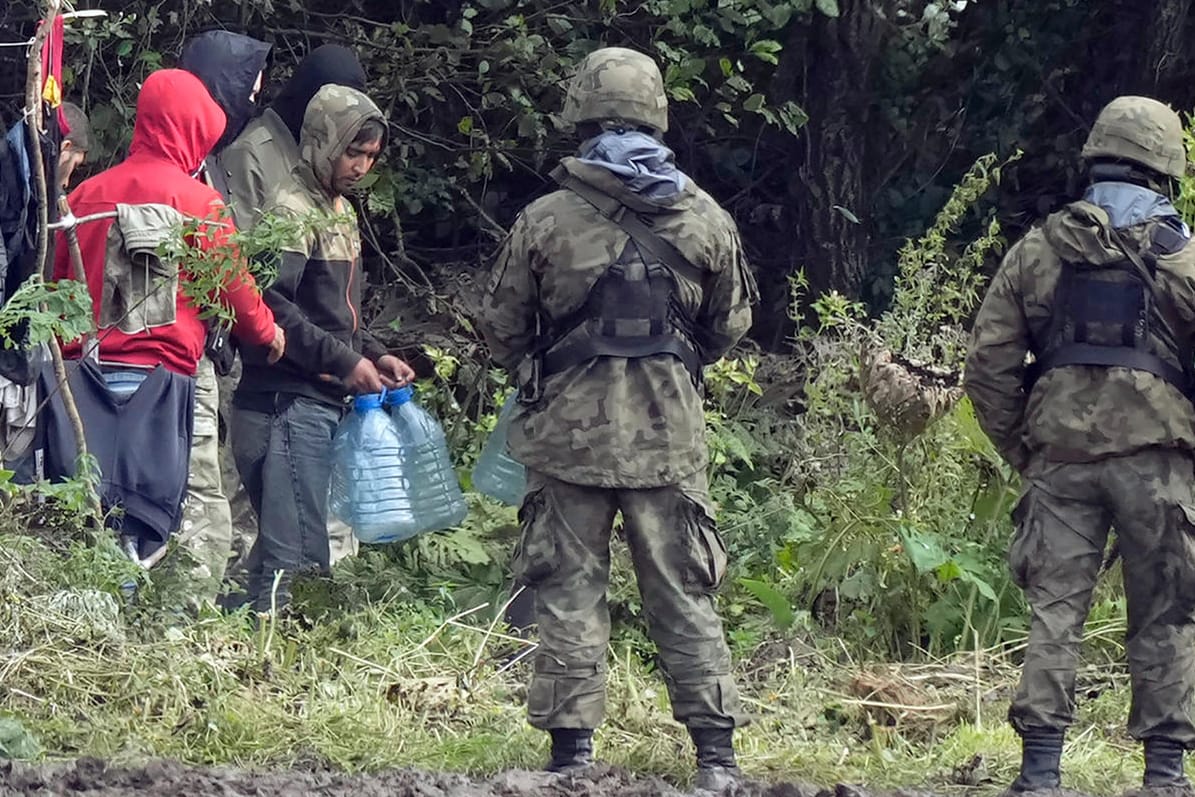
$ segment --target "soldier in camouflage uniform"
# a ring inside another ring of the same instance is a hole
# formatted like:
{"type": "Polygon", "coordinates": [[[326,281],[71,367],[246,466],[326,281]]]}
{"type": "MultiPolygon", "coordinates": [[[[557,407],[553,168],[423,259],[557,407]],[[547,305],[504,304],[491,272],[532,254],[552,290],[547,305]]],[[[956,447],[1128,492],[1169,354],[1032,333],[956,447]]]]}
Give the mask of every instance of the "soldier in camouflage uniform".
{"type": "Polygon", "coordinates": [[[520,376],[520,408],[510,428],[510,449],[528,468],[528,487],[520,515],[524,530],[513,564],[520,582],[534,588],[540,643],[528,699],[530,723],[552,734],[551,771],[573,771],[592,763],[592,733],[604,717],[606,661],[610,622],[606,601],[613,520],[620,512],[652,637],[659,649],[675,718],[687,726],[697,747],[699,787],[719,789],[739,777],[732,743],[733,729],[746,721],[730,671],[730,657],[713,599],[728,563],[708,493],[701,368],[729,350],[748,329],[756,293],[733,219],[673,164],[673,154],[658,141],[669,121],[659,67],[644,54],[608,47],[588,56],[568,89],[563,115],[584,141],[578,157],[565,159],[551,175],[562,188],[529,205],[517,219],[495,262],[483,314],[483,330],[496,361],[520,376]]]}
{"type": "Polygon", "coordinates": [[[302,220],[326,214],[327,219],[307,229],[301,239],[284,245],[276,279],[265,292],[265,300],[293,342],[277,365],[267,364],[258,349],[242,349],[243,373],[233,399],[232,441],[237,467],[259,521],[258,535],[249,557],[249,593],[255,609],[262,612],[287,603],[291,573],[308,567],[326,573],[330,566],[327,502],[331,472],[332,440],[349,394],[372,393],[406,384],[415,376],[408,365],[389,353],[360,323],[363,276],[359,233],[352,207],[344,198],[372,168],[386,141],[386,123],[376,105],[357,89],[331,84],[321,87],[306,108],[300,142],[300,163],[267,200],[265,211],[302,220]],[[274,578],[279,571],[283,574],[273,595],[274,578]]]}
{"type": "Polygon", "coordinates": [[[1180,118],[1164,104],[1144,97],[1119,97],[1100,112],[1082,152],[1092,181],[1083,199],[1056,212],[1009,251],[982,304],[966,366],[965,385],[984,430],[1024,479],[1024,493],[1014,512],[1017,530],[1008,555],[1014,579],[1024,590],[1033,615],[1022,677],[1008,716],[1023,741],[1023,766],[1010,794],[1058,787],[1064,733],[1074,716],[1075,665],[1110,526],[1115,526],[1120,541],[1128,606],[1127,647],[1133,693],[1128,730],[1145,744],[1145,786],[1190,789],[1183,775],[1183,754],[1195,741],[1190,706],[1195,676],[1195,408],[1192,404],[1191,349],[1195,323],[1195,248],[1171,201],[1186,164],[1180,118]]]}

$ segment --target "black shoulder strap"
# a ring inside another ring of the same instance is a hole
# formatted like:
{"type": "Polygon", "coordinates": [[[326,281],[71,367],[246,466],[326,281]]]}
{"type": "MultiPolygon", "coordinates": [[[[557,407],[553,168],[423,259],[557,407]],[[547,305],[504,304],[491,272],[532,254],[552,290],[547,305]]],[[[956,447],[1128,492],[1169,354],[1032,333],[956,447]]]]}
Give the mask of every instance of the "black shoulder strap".
{"type": "Polygon", "coordinates": [[[562,187],[573,192],[594,206],[600,213],[620,227],[645,252],[687,280],[704,287],[707,274],[693,264],[670,242],[659,235],[615,198],[561,170],[557,170],[552,175],[562,187]]]}
{"type": "Polygon", "coordinates": [[[1155,278],[1155,270],[1156,258],[1151,254],[1151,263],[1147,265],[1135,246],[1127,240],[1120,230],[1110,229],[1111,239],[1126,256],[1151,295],[1163,330],[1172,343],[1186,381],[1188,392],[1195,388],[1195,362],[1193,362],[1190,339],[1179,319],[1170,295],[1160,289],[1155,278]]]}

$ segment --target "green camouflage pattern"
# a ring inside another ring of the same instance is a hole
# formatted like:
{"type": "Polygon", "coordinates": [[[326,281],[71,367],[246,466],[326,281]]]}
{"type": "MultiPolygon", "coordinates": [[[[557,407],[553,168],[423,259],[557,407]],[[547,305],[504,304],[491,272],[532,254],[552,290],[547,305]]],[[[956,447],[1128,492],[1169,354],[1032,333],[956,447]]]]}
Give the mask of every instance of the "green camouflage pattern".
{"type": "MultiPolygon", "coordinates": [[[[533,406],[520,406],[509,431],[509,446],[516,457],[530,468],[567,482],[604,487],[647,488],[676,484],[707,467],[703,398],[680,360],[667,354],[636,359],[598,358],[542,379],[542,398],[533,406]]],[[[575,193],[561,189],[538,200],[522,211],[497,255],[483,306],[481,328],[495,361],[512,372],[526,372],[540,312],[555,324],[577,311],[593,286],[628,244],[628,234],[575,193]]],[[[653,230],[675,245],[695,267],[708,274],[703,288],[677,275],[681,302],[695,321],[706,364],[723,356],[748,330],[757,293],[733,220],[703,191],[691,185],[669,204],[648,200],[624,189],[621,179],[604,169],[567,158],[561,165],[569,174],[619,199],[632,212],[651,222],[653,230]]]]}
{"type": "MultiPolygon", "coordinates": [[[[975,322],[963,383],[980,423],[1005,458],[1020,471],[1037,455],[1053,461],[1088,462],[1158,446],[1195,450],[1195,409],[1176,387],[1151,373],[1119,367],[1069,366],[1049,370],[1041,376],[1027,396],[1022,388],[1031,340],[1046,341],[1061,262],[1107,264],[1125,259],[1110,239],[1107,213],[1091,203],[1076,202],[1052,215],[1008,252],[988,291],[975,322]]],[[[1195,334],[1195,246],[1189,244],[1176,253],[1157,259],[1157,283],[1170,297],[1184,333],[1195,334]]],[[[1150,239],[1153,222],[1125,231],[1141,247],[1150,239]]],[[[1154,340],[1154,351],[1178,365],[1160,340],[1154,340]]]]}
{"type": "Polygon", "coordinates": [[[1184,175],[1187,163],[1182,122],[1177,113],[1165,104],[1152,98],[1137,96],[1121,96],[1112,101],[1099,113],[1080,155],[1086,160],[1104,158],[1131,161],[1177,179],[1184,175]]]}
{"type": "Polygon", "coordinates": [[[182,519],[177,536],[179,546],[188,551],[197,564],[190,574],[190,602],[197,607],[207,603],[214,606],[233,547],[233,526],[230,503],[224,492],[220,461],[219,440],[219,386],[211,360],[205,356],[200,359],[197,368],[192,446],[189,463],[187,494],[184,502],[182,519]]]}
{"type": "Polygon", "coordinates": [[[726,549],[715,527],[704,471],[696,472],[680,484],[655,489],[613,490],[572,484],[529,470],[526,498],[520,513],[524,532],[513,561],[516,579],[534,592],[539,641],[528,698],[529,721],[536,728],[596,728],[604,718],[608,647],[611,625],[607,602],[612,527],[616,513],[622,512],[622,530],[634,565],[649,633],[658,649],[675,720],[691,727],[733,728],[747,723],[731,673],[731,659],[713,598],[727,567],[726,549]]]}
{"type": "Polygon", "coordinates": [[[574,124],[588,121],[623,120],[650,127],[662,133],[668,130],[668,101],[659,67],[651,57],[633,50],[617,47],[606,47],[590,53],[582,62],[568,87],[562,111],[564,121],[574,124]]]}
{"type": "Polygon", "coordinates": [[[322,87],[308,105],[304,118],[300,144],[301,159],[290,179],[282,181],[264,202],[269,212],[304,220],[315,214],[328,214],[332,217],[327,224],[307,225],[300,239],[288,242],[282,249],[316,259],[355,263],[360,255],[360,236],[355,212],[351,204],[342,197],[331,195],[331,178],[334,161],[344,153],[365,122],[371,119],[385,121],[376,106],[366,95],[349,87],[329,84],[322,87]]]}
{"type": "Polygon", "coordinates": [[[329,84],[320,88],[308,105],[304,115],[299,144],[300,160],[312,168],[319,185],[326,190],[331,191],[333,163],[343,154],[366,122],[373,119],[385,124],[385,118],[373,101],[362,92],[350,87],[329,84]]]}
{"type": "MultiPolygon", "coordinates": [[[[1134,738],[1165,737],[1189,747],[1195,746],[1195,731],[1190,712],[1195,680],[1195,468],[1189,452],[1155,449],[1089,463],[1052,463],[1036,459],[1025,475],[1027,487],[1014,513],[1018,528],[1008,556],[1013,579],[1023,588],[1033,616],[1021,679],[1008,716],[1016,730],[1065,729],[1074,719],[1075,670],[1093,590],[1099,577],[1110,525],[1115,525],[1123,561],[1125,591],[1128,603],[1127,654],[1133,686],[1128,729],[1134,738]]],[[[1131,404],[1121,407],[1126,417],[1136,414],[1131,404]]]]}

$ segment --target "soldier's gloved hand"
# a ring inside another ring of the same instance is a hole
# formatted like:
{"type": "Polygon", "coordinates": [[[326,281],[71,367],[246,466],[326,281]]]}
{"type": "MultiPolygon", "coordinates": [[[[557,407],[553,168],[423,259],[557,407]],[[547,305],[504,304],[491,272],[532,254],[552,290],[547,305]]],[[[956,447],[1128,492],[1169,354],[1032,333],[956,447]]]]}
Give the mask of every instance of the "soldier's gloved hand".
{"type": "Polygon", "coordinates": [[[377,362],[377,368],[383,383],[387,389],[400,388],[412,383],[416,377],[414,370],[404,361],[393,355],[388,354],[381,357],[377,362]]]}
{"type": "Polygon", "coordinates": [[[380,374],[374,364],[366,358],[361,357],[350,373],[342,380],[349,391],[356,395],[381,392],[383,384],[380,374]]]}

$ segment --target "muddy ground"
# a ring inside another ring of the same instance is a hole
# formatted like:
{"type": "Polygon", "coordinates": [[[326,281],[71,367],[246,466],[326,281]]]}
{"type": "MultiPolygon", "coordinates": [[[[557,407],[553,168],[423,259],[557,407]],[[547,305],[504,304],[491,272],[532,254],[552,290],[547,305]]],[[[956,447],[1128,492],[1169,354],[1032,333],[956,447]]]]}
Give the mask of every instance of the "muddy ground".
{"type": "MultiPolygon", "coordinates": [[[[568,777],[536,772],[513,771],[487,779],[474,779],[461,775],[404,770],[365,775],[302,771],[252,773],[227,769],[196,769],[165,760],[133,768],[111,767],[96,759],[82,759],[72,764],[40,765],[0,762],[0,797],[35,795],[46,797],[61,795],[85,795],[89,797],[123,797],[127,795],[160,795],[164,797],[301,797],[306,794],[327,797],[681,797],[686,794],[658,778],[633,776],[623,771],[600,766],[582,777],[568,777]]],[[[735,789],[726,797],[880,797],[859,788],[842,785],[828,790],[797,783],[761,785],[749,784],[735,789]]],[[[887,797],[931,797],[925,793],[903,791],[887,797]]],[[[709,791],[696,793],[708,797],[709,791]]]]}

